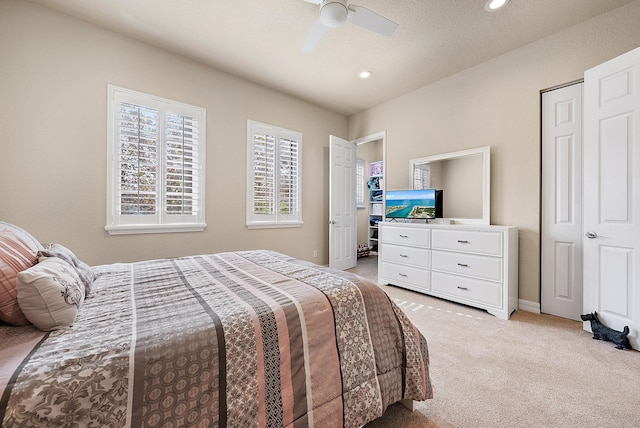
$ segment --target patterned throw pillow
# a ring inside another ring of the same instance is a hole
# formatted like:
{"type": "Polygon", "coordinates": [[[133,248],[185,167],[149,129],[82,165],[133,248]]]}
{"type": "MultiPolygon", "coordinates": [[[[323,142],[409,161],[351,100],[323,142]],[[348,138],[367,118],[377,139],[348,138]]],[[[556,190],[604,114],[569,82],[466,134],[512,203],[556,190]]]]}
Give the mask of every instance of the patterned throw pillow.
{"type": "Polygon", "coordinates": [[[41,257],[38,264],[17,274],[17,298],[23,313],[30,322],[43,331],[47,331],[71,326],[75,320],[77,313],[85,298],[84,286],[75,268],[61,258],[55,257],[41,257]]]}
{"type": "Polygon", "coordinates": [[[20,272],[32,266],[37,263],[37,252],[43,248],[38,241],[26,231],[12,224],[0,221],[0,320],[13,325],[28,325],[29,322],[22,312],[17,301],[16,275],[20,272]]]}
{"type": "Polygon", "coordinates": [[[72,251],[60,244],[54,243],[44,244],[44,250],[38,251],[38,256],[49,257],[57,257],[63,259],[75,268],[85,288],[85,297],[89,295],[92,285],[95,280],[95,274],[90,266],[81,261],[77,257],[72,251]]]}

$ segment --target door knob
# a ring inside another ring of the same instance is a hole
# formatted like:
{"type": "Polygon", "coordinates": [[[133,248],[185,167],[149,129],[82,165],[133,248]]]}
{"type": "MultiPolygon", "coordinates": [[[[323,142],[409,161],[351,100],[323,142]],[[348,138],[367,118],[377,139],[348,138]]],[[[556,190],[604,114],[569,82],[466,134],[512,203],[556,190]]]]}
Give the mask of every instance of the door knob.
{"type": "Polygon", "coordinates": [[[586,232],[585,236],[590,239],[594,239],[598,237],[597,233],[590,231],[588,232],[586,232]]]}
{"type": "Polygon", "coordinates": [[[330,219],[329,224],[332,225],[336,224],[336,221],[331,220],[330,219]]]}

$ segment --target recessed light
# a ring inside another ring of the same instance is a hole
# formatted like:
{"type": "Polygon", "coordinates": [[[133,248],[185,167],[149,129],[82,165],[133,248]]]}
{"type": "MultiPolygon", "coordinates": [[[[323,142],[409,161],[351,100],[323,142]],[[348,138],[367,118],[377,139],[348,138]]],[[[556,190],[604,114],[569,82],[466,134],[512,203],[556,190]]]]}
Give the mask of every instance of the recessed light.
{"type": "Polygon", "coordinates": [[[495,11],[504,7],[509,1],[510,0],[488,0],[486,4],[485,5],[485,10],[490,11],[495,11]]]}
{"type": "Polygon", "coordinates": [[[359,72],[358,77],[361,79],[367,79],[371,77],[373,72],[366,70],[359,72]]]}

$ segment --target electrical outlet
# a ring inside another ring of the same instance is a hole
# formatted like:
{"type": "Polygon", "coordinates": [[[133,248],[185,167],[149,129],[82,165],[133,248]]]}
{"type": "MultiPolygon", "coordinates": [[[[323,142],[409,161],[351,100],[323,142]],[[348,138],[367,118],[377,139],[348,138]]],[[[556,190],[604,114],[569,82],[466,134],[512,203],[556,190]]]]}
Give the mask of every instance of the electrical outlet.
{"type": "Polygon", "coordinates": [[[317,258],[318,255],[317,250],[314,250],[313,253],[313,257],[316,258],[317,258]]]}

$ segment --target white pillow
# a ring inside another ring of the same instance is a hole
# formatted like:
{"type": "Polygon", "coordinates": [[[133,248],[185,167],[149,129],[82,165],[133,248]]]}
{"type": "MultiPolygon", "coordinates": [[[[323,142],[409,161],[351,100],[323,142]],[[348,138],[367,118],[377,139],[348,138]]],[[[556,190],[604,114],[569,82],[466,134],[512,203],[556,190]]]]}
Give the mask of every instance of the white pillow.
{"type": "Polygon", "coordinates": [[[68,262],[56,257],[41,257],[38,264],[17,274],[17,298],[20,308],[28,320],[38,328],[45,331],[53,330],[58,328],[71,326],[75,320],[77,313],[85,298],[85,291],[84,286],[76,270],[68,262]]]}

